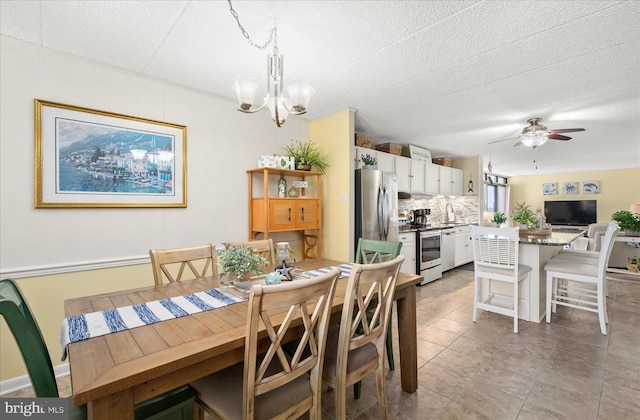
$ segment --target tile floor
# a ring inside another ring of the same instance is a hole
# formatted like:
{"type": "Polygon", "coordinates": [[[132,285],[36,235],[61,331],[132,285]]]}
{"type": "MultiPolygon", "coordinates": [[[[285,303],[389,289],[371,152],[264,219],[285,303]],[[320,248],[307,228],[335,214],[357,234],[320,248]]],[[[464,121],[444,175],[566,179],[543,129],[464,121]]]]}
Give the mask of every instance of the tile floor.
{"type": "MultiPolygon", "coordinates": [[[[455,269],[448,272],[440,280],[418,288],[418,341],[419,389],[412,395],[401,391],[398,370],[387,373],[387,399],[390,419],[640,419],[640,282],[609,281],[608,313],[610,322],[608,336],[601,335],[596,314],[560,307],[551,324],[520,321],[518,334],[514,334],[512,319],[497,314],[482,312],[477,323],[472,322],[473,271],[455,269]]],[[[348,392],[347,418],[361,420],[379,418],[374,378],[371,374],[363,383],[362,397],[355,402],[352,391],[348,392]]],[[[323,394],[323,418],[333,419],[333,393],[327,389],[323,394]]],[[[68,378],[62,378],[60,387],[62,396],[69,393],[68,378]]],[[[396,336],[394,350],[398,364],[398,345],[396,336]]]]}

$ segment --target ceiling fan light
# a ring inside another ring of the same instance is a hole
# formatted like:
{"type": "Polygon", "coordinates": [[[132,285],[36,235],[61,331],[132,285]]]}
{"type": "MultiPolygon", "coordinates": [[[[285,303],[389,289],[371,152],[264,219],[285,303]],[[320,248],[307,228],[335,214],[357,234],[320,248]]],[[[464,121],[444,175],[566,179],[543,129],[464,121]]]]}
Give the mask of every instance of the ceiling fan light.
{"type": "Polygon", "coordinates": [[[546,132],[538,131],[534,132],[529,132],[521,134],[520,140],[525,146],[535,148],[540,146],[544,144],[548,139],[546,132]]]}
{"type": "Polygon", "coordinates": [[[235,81],[232,87],[238,99],[239,105],[239,110],[244,111],[248,111],[253,104],[256,91],[258,87],[258,80],[254,78],[243,76],[238,76],[235,81]]]}

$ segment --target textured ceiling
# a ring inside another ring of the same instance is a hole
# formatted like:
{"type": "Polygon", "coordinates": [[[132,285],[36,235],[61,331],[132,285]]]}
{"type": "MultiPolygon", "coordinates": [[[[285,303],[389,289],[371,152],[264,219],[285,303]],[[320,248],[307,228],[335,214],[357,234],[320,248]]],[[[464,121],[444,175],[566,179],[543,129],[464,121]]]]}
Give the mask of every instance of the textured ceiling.
{"type": "MultiPolygon", "coordinates": [[[[640,1],[234,1],[241,23],[258,44],[266,42],[268,31],[277,20],[279,50],[284,56],[284,80],[304,79],[317,89],[306,117],[312,120],[349,107],[356,109],[356,130],[380,141],[416,144],[431,150],[435,157],[485,156],[485,166],[490,156],[495,172],[508,175],[599,170],[640,167],[640,1]],[[542,117],[549,129],[583,127],[587,131],[569,134],[571,141],[550,141],[537,149],[511,146],[517,141],[491,142],[516,136],[531,117],[542,117]]],[[[2,34],[230,99],[235,101],[231,86],[238,74],[259,78],[264,92],[266,51],[251,47],[242,36],[226,1],[0,1],[0,30],[2,34]]]]}

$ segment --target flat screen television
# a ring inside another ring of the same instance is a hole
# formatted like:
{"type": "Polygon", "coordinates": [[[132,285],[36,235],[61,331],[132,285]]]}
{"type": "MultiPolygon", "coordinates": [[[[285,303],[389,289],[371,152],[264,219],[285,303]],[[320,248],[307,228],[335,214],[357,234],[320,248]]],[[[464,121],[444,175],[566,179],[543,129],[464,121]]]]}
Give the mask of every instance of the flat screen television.
{"type": "Polygon", "coordinates": [[[544,213],[546,218],[546,222],[552,225],[567,226],[586,226],[597,221],[597,200],[565,200],[561,201],[544,201],[544,213]]]}

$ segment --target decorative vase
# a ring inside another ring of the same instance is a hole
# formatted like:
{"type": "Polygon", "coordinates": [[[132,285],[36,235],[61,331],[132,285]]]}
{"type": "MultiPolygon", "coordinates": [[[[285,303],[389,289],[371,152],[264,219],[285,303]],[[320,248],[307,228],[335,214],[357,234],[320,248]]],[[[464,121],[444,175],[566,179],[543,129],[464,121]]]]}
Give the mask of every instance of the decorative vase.
{"type": "Polygon", "coordinates": [[[296,164],[296,169],[298,170],[307,171],[311,171],[311,165],[305,164],[296,164]]]}

